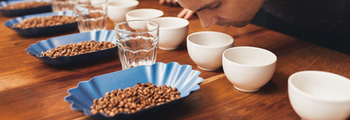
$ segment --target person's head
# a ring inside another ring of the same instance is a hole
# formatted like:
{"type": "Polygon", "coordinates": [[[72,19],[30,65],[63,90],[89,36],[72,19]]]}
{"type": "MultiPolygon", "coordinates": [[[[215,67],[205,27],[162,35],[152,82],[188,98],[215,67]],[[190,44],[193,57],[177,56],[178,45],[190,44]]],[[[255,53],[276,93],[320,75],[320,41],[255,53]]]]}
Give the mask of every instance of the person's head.
{"type": "Polygon", "coordinates": [[[264,1],[265,0],[178,0],[178,3],[183,7],[191,10],[196,12],[200,19],[201,23],[203,27],[208,28],[214,24],[216,24],[220,26],[230,26],[241,27],[245,26],[250,22],[257,12],[261,7],[264,1]]]}

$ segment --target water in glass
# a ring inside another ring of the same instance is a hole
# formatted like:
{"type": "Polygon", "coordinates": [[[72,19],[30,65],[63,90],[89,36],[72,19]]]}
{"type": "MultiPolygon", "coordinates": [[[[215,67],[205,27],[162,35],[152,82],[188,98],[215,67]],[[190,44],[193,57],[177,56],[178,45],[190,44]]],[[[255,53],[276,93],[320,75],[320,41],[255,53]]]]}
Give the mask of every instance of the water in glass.
{"type": "Polygon", "coordinates": [[[117,42],[118,48],[119,46],[119,50],[118,52],[120,60],[122,64],[122,69],[126,69],[143,65],[151,65],[155,63],[156,61],[158,42],[158,37],[155,38],[151,37],[138,36],[134,37],[130,37],[125,39],[120,40],[120,42],[117,42]]]}

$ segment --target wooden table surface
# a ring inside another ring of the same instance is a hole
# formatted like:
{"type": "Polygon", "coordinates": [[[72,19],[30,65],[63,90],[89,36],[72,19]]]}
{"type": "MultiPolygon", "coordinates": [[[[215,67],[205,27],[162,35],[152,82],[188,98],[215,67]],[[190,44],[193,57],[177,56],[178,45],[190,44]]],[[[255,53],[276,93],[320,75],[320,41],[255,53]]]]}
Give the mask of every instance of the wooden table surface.
{"type": "MultiPolygon", "coordinates": [[[[225,76],[222,69],[210,72],[199,69],[189,57],[186,46],[184,41],[178,49],[170,51],[158,50],[157,62],[165,62],[163,63],[176,62],[183,64],[193,65],[193,69],[201,72],[200,77],[205,79],[199,90],[193,93],[174,106],[140,117],[144,119],[210,119],[288,119],[295,120],[300,118],[292,108],[288,98],[287,87],[287,81],[289,76],[296,72],[304,70],[318,70],[332,72],[350,78],[350,56],[336,51],[305,42],[296,38],[250,24],[242,28],[212,26],[210,29],[204,29],[201,25],[198,17],[194,17],[190,20],[189,30],[188,34],[200,31],[217,31],[229,34],[235,39],[234,46],[254,46],[267,49],[275,53],[278,58],[276,70],[271,80],[257,92],[251,93],[247,93],[241,92],[235,89],[225,76]]],[[[46,40],[52,37],[74,33],[78,33],[78,30],[68,32],[61,34],[48,36],[29,38],[20,35],[2,24],[0,26],[0,67],[0,119],[4,120],[17,119],[21,120],[38,119],[94,119],[84,115],[82,112],[75,111],[70,108],[70,103],[64,101],[64,97],[68,95],[67,90],[71,88],[76,87],[78,82],[85,81],[90,79],[95,76],[121,70],[121,65],[118,56],[114,55],[91,62],[72,66],[60,67],[49,65],[34,57],[28,54],[25,49],[28,45],[33,44],[41,40],[46,40]]],[[[159,9],[165,12],[164,16],[175,16],[182,8],[163,5],[159,5],[157,0],[140,0],[139,8],[154,8],[159,9]]],[[[13,18],[0,15],[0,23],[13,18]]],[[[113,29],[113,24],[109,21],[107,29],[109,30],[113,29]]]]}

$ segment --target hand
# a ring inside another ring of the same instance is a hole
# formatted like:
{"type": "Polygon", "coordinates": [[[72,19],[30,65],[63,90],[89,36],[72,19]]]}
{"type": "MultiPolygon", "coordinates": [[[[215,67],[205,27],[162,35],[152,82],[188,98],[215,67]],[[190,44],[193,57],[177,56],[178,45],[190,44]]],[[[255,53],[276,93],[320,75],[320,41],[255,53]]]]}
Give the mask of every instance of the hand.
{"type": "Polygon", "coordinates": [[[190,19],[188,18],[192,17],[195,12],[191,10],[185,8],[176,16],[178,17],[186,19],[190,19]]]}
{"type": "Polygon", "coordinates": [[[178,6],[179,4],[174,0],[159,0],[159,3],[162,4],[166,4],[174,6],[178,6]]]}

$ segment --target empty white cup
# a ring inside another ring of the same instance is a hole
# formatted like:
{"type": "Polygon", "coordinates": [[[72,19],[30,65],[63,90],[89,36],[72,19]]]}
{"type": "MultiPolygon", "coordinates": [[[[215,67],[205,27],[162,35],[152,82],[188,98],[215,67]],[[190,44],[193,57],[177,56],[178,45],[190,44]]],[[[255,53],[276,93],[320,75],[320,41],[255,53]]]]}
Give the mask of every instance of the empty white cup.
{"type": "Polygon", "coordinates": [[[157,18],[150,20],[156,22],[160,25],[159,32],[159,48],[163,50],[173,50],[177,48],[182,42],[186,40],[186,38],[188,31],[189,21],[185,19],[176,17],[160,17],[158,18],[157,18]]]}
{"type": "Polygon", "coordinates": [[[350,79],[344,77],[333,73],[321,71],[301,71],[293,74],[289,77],[288,82],[288,91],[289,99],[293,108],[298,115],[303,119],[324,120],[344,120],[350,117],[350,79]]]}
{"type": "Polygon", "coordinates": [[[228,49],[223,52],[223,69],[225,74],[228,79],[234,86],[238,90],[245,92],[253,92],[257,91],[269,81],[272,77],[275,71],[276,64],[277,58],[274,53],[262,48],[246,46],[240,46],[234,47],[228,49]]]}
{"type": "Polygon", "coordinates": [[[195,63],[196,63],[199,68],[206,71],[213,71],[219,69],[222,65],[222,53],[227,49],[233,46],[234,41],[233,37],[227,34],[219,32],[211,31],[202,31],[200,32],[196,32],[189,35],[188,34],[187,41],[187,48],[189,55],[194,62],[195,63]]]}
{"type": "Polygon", "coordinates": [[[149,20],[163,16],[163,11],[156,9],[146,8],[142,8],[144,9],[138,9],[132,10],[126,13],[126,19],[127,21],[134,20],[149,20]]]}
{"type": "Polygon", "coordinates": [[[126,21],[126,19],[125,15],[128,11],[136,9],[139,2],[135,0],[117,0],[113,1],[110,1],[108,4],[108,15],[107,15],[110,20],[115,24],[119,23],[120,22],[126,21]]]}

